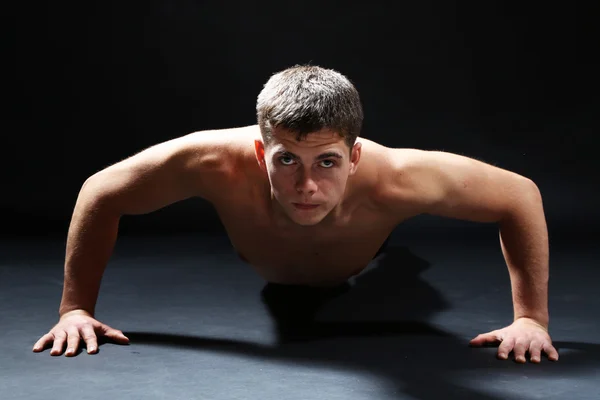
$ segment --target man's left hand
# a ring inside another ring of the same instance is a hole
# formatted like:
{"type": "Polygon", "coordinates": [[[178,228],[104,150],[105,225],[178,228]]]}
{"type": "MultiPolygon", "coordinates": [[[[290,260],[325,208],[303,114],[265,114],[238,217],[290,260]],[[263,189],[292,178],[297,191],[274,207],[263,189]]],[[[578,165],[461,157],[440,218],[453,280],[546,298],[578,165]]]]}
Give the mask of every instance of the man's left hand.
{"type": "Polygon", "coordinates": [[[558,361],[558,353],[554,346],[546,328],[531,318],[519,318],[513,322],[510,326],[479,335],[470,341],[470,345],[477,347],[493,344],[500,344],[498,350],[498,358],[503,359],[507,359],[511,351],[514,351],[515,362],[526,363],[526,353],[528,352],[532,363],[539,363],[541,359],[541,354],[542,350],[547,356],[550,361],[558,361]]]}

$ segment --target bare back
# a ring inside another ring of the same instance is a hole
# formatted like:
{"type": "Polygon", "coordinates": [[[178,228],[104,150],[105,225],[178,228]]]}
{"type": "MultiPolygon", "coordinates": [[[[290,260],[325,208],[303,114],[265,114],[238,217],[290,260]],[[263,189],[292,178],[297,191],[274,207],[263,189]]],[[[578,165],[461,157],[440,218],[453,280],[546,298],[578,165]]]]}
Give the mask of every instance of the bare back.
{"type": "Polygon", "coordinates": [[[349,179],[340,214],[330,224],[311,226],[279,226],[273,217],[270,207],[271,201],[268,177],[264,171],[259,168],[254,151],[254,139],[261,138],[258,126],[219,131],[220,135],[227,135],[228,156],[235,167],[231,173],[224,175],[217,191],[211,191],[211,200],[228,234],[232,244],[242,259],[252,266],[261,277],[270,282],[319,286],[337,284],[360,272],[370,261],[397,224],[377,202],[378,184],[385,147],[363,138],[358,139],[363,145],[362,157],[356,174],[349,179]]]}

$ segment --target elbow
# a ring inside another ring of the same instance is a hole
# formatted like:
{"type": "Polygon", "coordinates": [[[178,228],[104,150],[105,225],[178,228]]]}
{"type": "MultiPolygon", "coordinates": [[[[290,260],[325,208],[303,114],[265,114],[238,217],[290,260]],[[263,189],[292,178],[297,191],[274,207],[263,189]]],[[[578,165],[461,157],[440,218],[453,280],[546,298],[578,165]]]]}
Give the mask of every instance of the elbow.
{"type": "Polygon", "coordinates": [[[87,178],[82,185],[79,191],[77,199],[77,206],[81,207],[88,210],[93,210],[105,212],[109,212],[112,214],[118,214],[110,202],[110,197],[106,187],[106,181],[103,182],[103,177],[97,173],[87,178]]]}
{"type": "Polygon", "coordinates": [[[528,179],[524,179],[521,186],[516,190],[514,190],[515,195],[511,197],[511,199],[507,205],[500,222],[503,222],[507,220],[511,221],[535,214],[541,210],[543,214],[543,205],[541,192],[538,186],[532,181],[528,179]]]}
{"type": "Polygon", "coordinates": [[[542,197],[541,192],[538,186],[534,181],[530,179],[526,179],[526,189],[528,197],[531,198],[536,201],[541,203],[542,199],[542,197]]]}

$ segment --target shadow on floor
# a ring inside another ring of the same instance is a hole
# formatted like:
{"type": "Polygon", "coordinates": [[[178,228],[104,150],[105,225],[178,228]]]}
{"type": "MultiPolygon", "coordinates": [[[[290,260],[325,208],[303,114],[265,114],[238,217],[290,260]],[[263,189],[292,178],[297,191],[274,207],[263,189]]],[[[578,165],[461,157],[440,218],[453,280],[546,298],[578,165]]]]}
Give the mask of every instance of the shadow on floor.
{"type": "Polygon", "coordinates": [[[522,364],[497,360],[495,348],[469,348],[467,340],[433,326],[426,321],[435,313],[450,307],[437,290],[420,277],[429,264],[402,247],[391,247],[375,261],[376,265],[355,280],[336,288],[322,289],[266,284],[261,293],[262,300],[273,319],[279,341],[277,345],[266,346],[248,342],[145,332],[125,332],[132,342],[217,352],[235,353],[264,360],[368,372],[389,381],[388,395],[393,398],[393,393],[425,400],[434,399],[518,399],[508,392],[499,397],[486,389],[485,374],[506,374],[515,378],[527,371],[528,376],[550,377],[581,374],[592,365],[596,367],[600,356],[600,345],[566,342],[554,342],[559,351],[567,349],[574,350],[561,353],[559,363],[553,363],[544,358],[540,365],[522,364]],[[473,371],[481,371],[482,378],[473,389],[473,377],[461,379],[461,373],[473,375],[473,371]]]}

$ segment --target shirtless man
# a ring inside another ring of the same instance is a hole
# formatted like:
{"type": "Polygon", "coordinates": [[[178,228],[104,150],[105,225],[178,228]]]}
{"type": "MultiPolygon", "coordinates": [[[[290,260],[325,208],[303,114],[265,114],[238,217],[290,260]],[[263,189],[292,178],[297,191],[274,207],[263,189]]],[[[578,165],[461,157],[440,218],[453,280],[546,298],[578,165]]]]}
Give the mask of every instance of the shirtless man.
{"type": "Polygon", "coordinates": [[[121,216],[145,214],[192,197],[202,197],[214,206],[238,254],[265,280],[272,283],[314,286],[335,286],[360,272],[371,260],[393,229],[404,220],[422,214],[499,224],[500,241],[511,279],[515,321],[507,327],[479,335],[470,342],[475,346],[499,342],[498,357],[505,360],[512,351],[517,362],[525,362],[528,353],[532,362],[540,362],[542,352],[552,360],[559,359],[548,332],[548,236],[540,191],[530,179],[476,160],[446,152],[387,147],[360,137],[363,113],[358,93],[350,81],[338,72],[314,66],[296,66],[272,75],[257,98],[257,125],[232,129],[195,132],[151,147],[89,177],[80,189],[68,234],[63,294],[57,324],[35,344],[33,350],[38,352],[52,346],[51,355],[74,356],[81,342],[85,342],[89,355],[98,352],[98,336],[123,344],[129,341],[123,333],[96,320],[94,314],[101,278],[113,250],[121,216]],[[264,243],[269,243],[269,251],[264,251],[264,243]]]}

